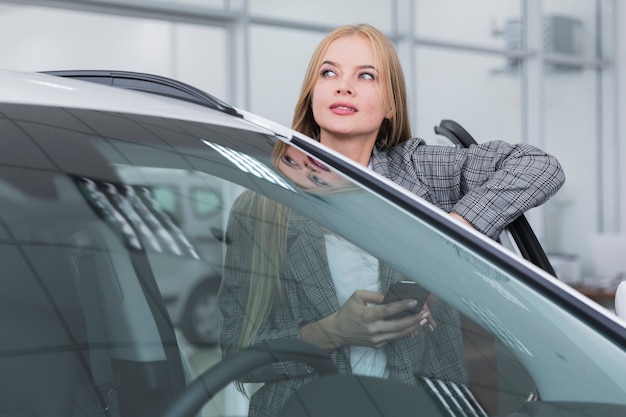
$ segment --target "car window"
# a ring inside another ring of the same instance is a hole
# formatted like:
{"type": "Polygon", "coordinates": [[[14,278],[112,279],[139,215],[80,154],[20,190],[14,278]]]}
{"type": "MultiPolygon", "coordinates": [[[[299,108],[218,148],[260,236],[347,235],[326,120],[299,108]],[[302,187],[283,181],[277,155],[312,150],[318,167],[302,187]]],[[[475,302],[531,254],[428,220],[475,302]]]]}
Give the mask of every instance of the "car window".
{"type": "MultiPolygon", "coordinates": [[[[192,193],[190,203],[190,208],[193,215],[199,218],[210,216],[221,211],[221,197],[219,191],[211,188],[203,188],[186,184],[192,189],[192,193]]],[[[180,192],[175,185],[153,184],[151,187],[154,197],[158,204],[175,219],[186,216],[181,212],[185,209],[179,205],[180,201],[180,196],[180,192]]]]}
{"type": "Polygon", "coordinates": [[[221,200],[219,194],[214,190],[210,189],[194,188],[193,193],[193,199],[194,203],[193,208],[197,217],[208,217],[220,211],[221,207],[221,200]]]}
{"type": "Polygon", "coordinates": [[[154,199],[157,201],[161,208],[170,214],[175,218],[177,218],[181,215],[180,210],[177,204],[176,191],[175,186],[157,185],[151,187],[154,195],[154,199]]]}
{"type": "MultiPolygon", "coordinates": [[[[0,153],[0,256],[5,267],[0,296],[1,322],[7,336],[0,346],[0,366],[21,377],[11,392],[15,404],[27,403],[33,391],[48,399],[63,414],[129,416],[161,414],[191,379],[247,344],[280,338],[297,338],[300,327],[333,313],[351,293],[334,293],[338,280],[363,270],[367,289],[384,294],[394,281],[413,281],[430,293],[429,306],[436,327],[388,344],[384,361],[366,360],[374,369],[360,366],[358,359],[372,353],[342,348],[329,353],[345,372],[353,370],[399,381],[434,403],[442,416],[460,404],[476,415],[544,414],[551,407],[604,405],[624,413],[626,393],[624,340],[605,323],[611,321],[563,289],[563,285],[489,241],[448,221],[448,216],[377,176],[367,177],[369,189],[332,170],[323,175],[301,177],[287,171],[274,151],[286,145],[270,133],[254,129],[125,114],[72,109],[55,109],[62,117],[51,118],[46,107],[0,105],[2,132],[11,140],[10,157],[0,153]],[[169,178],[170,187],[158,178],[169,178]]],[[[246,415],[249,405],[268,411],[287,402],[295,390],[317,379],[311,368],[290,360],[263,367],[241,377],[242,394],[231,383],[203,407],[203,416],[246,415]]]]}

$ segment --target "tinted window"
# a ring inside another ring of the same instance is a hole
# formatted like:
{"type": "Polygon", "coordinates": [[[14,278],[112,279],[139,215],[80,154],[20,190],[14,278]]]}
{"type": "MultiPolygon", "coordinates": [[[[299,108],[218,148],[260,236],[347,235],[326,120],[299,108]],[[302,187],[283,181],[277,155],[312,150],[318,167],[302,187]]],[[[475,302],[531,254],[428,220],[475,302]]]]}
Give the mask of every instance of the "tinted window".
{"type": "Polygon", "coordinates": [[[155,186],[151,188],[155,199],[161,207],[164,210],[176,218],[180,216],[180,209],[177,205],[177,199],[175,193],[175,188],[166,186],[155,186]]]}
{"type": "Polygon", "coordinates": [[[221,200],[219,195],[216,191],[211,189],[207,189],[195,188],[193,192],[194,204],[194,211],[198,217],[206,217],[211,215],[217,212],[221,209],[221,200]]]}
{"type": "MultiPolygon", "coordinates": [[[[47,108],[2,105],[3,143],[13,153],[0,164],[0,255],[5,272],[1,281],[1,327],[8,335],[0,345],[0,365],[3,375],[19,375],[11,390],[1,390],[0,403],[16,410],[32,401],[65,414],[99,415],[104,408],[112,416],[158,415],[184,385],[185,368],[193,377],[239,347],[241,329],[262,311],[264,291],[274,288],[271,278],[279,271],[279,292],[267,317],[249,340],[295,336],[300,326],[336,311],[341,301],[333,294],[334,280],[355,265],[370,267],[371,291],[385,292],[394,280],[414,281],[431,294],[430,307],[437,329],[391,343],[387,363],[379,369],[444,407],[467,401],[472,412],[506,416],[525,408],[531,414],[568,403],[625,405],[624,342],[607,332],[598,316],[588,313],[582,321],[576,314],[587,311],[573,300],[558,296],[558,282],[536,283],[541,274],[489,242],[455,228],[442,213],[415,201],[389,185],[380,189],[394,204],[338,175],[299,178],[276,167],[272,154],[277,140],[270,135],[221,126],[112,113],[56,109],[61,116],[51,120],[47,108]],[[223,316],[219,315],[215,301],[219,290],[223,316]],[[55,380],[54,391],[44,381],[55,380]],[[215,337],[222,333],[221,348],[215,337]]],[[[294,363],[278,363],[243,378],[246,390],[292,389],[283,383],[287,374],[301,387],[316,377],[309,368],[294,363]]],[[[206,405],[205,415],[235,415],[247,409],[247,398],[230,386],[206,405]]],[[[343,367],[351,366],[345,349],[330,353],[343,367]]]]}

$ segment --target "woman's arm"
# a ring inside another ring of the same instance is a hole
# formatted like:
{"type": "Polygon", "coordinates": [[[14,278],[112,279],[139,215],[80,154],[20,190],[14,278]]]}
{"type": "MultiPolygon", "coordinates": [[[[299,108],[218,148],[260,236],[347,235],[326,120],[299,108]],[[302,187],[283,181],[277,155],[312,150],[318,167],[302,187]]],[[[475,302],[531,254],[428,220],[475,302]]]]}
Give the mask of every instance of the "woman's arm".
{"type": "Polygon", "coordinates": [[[459,215],[483,233],[495,239],[505,227],[527,210],[542,204],[558,191],[565,181],[564,173],[556,158],[531,145],[523,144],[511,144],[501,141],[493,141],[465,148],[460,148],[441,146],[418,146],[417,152],[413,154],[413,163],[421,180],[428,184],[440,207],[459,215]]]}
{"type": "Polygon", "coordinates": [[[468,149],[466,158],[463,165],[461,184],[464,195],[453,210],[478,229],[495,239],[505,227],[526,211],[544,203],[559,190],[565,180],[565,175],[557,159],[535,147],[523,144],[513,145],[500,141],[479,145],[475,145],[468,149]]]}

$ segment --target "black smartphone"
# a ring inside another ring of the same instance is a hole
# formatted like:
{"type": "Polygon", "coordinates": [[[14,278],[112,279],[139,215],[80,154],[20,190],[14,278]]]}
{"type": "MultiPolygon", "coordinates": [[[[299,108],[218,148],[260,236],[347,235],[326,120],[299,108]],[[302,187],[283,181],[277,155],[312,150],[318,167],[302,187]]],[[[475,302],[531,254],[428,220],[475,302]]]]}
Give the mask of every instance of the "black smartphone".
{"type": "Polygon", "coordinates": [[[408,299],[415,299],[418,303],[415,307],[384,318],[386,320],[396,320],[420,312],[424,306],[429,295],[429,292],[417,283],[412,281],[396,281],[392,283],[384,297],[383,304],[408,299]]]}

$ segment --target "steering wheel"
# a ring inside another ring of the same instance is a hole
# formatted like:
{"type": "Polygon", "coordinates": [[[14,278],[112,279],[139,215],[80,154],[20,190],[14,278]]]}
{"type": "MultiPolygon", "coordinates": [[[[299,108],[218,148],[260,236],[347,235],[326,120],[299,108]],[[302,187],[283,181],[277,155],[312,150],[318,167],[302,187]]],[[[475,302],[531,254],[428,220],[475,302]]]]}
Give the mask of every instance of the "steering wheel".
{"type": "Polygon", "coordinates": [[[277,362],[290,360],[304,363],[314,369],[320,376],[338,373],[337,369],[326,352],[314,345],[304,341],[284,339],[262,342],[242,350],[226,358],[204,372],[186,388],[166,410],[162,417],[194,417],[199,411],[203,405],[228,384],[261,366],[277,362]]]}

